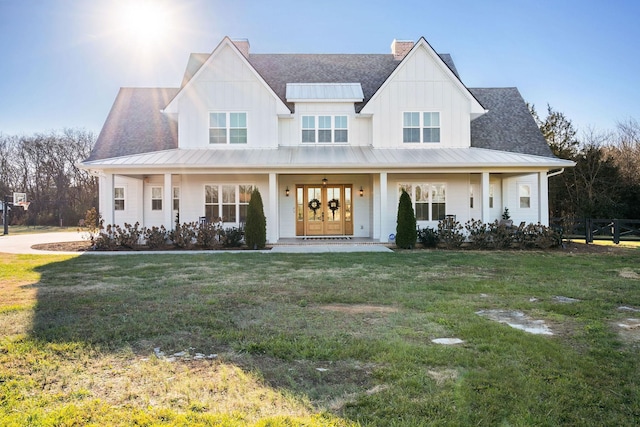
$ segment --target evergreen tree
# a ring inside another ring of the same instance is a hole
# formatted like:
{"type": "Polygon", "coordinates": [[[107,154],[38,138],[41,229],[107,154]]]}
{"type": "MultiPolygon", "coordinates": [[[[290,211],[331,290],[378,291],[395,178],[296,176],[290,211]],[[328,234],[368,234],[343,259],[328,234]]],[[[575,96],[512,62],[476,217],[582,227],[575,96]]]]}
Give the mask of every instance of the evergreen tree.
{"type": "Polygon", "coordinates": [[[411,200],[409,194],[403,189],[398,206],[397,220],[396,237],[396,245],[401,248],[411,249],[415,246],[417,239],[416,219],[411,200]]]}
{"type": "Polygon", "coordinates": [[[266,219],[264,215],[263,204],[260,191],[256,188],[252,192],[250,201],[247,210],[247,216],[245,230],[245,240],[249,249],[263,249],[266,244],[266,219]]]}

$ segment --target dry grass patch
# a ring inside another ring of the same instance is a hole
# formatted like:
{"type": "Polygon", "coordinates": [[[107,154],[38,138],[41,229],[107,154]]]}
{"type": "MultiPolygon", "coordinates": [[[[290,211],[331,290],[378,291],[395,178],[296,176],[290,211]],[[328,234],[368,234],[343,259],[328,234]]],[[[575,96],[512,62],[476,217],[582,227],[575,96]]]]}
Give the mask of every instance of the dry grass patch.
{"type": "Polygon", "coordinates": [[[619,276],[623,278],[630,279],[640,280],[640,274],[639,274],[634,270],[630,268],[624,268],[618,271],[619,276]]]}
{"type": "Polygon", "coordinates": [[[382,313],[384,314],[389,313],[396,313],[400,311],[397,307],[387,306],[374,305],[362,304],[329,304],[317,307],[321,310],[331,311],[336,312],[350,314],[359,314],[382,313]]]}
{"type": "Polygon", "coordinates": [[[427,371],[428,376],[434,380],[438,386],[442,386],[446,383],[450,381],[454,381],[458,379],[459,375],[458,371],[454,369],[431,369],[427,371]]]}

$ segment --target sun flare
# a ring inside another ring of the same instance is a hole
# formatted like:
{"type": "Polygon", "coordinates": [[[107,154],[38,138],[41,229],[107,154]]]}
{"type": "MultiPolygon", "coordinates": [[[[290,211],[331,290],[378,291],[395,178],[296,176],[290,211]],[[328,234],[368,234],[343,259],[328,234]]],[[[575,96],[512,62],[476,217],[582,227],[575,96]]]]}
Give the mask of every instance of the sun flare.
{"type": "Polygon", "coordinates": [[[116,12],[114,18],[116,20],[120,35],[126,42],[133,43],[141,47],[148,47],[161,44],[165,41],[171,25],[171,11],[165,2],[157,0],[136,0],[122,2],[116,12]]]}

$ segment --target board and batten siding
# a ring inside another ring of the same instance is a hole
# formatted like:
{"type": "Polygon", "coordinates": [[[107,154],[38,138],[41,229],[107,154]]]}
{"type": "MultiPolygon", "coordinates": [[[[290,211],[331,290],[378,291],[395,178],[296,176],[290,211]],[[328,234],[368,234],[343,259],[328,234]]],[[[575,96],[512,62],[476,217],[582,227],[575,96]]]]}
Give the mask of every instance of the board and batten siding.
{"type": "MultiPolygon", "coordinates": [[[[230,148],[261,147],[276,147],[278,139],[277,101],[269,90],[231,46],[222,46],[213,61],[203,66],[196,79],[186,88],[183,96],[178,100],[179,144],[181,148],[200,148],[209,147],[209,112],[246,112],[248,140],[246,145],[229,145],[230,148]]],[[[222,148],[222,144],[215,147],[222,148]]]]}
{"type": "Polygon", "coordinates": [[[373,113],[373,147],[433,148],[452,147],[468,147],[470,143],[471,102],[468,94],[463,93],[459,86],[453,82],[450,76],[436,60],[429,54],[424,46],[419,46],[415,54],[407,58],[399,67],[386,86],[368,103],[362,113],[373,113]],[[402,143],[403,112],[440,112],[441,143],[402,143]]]}
{"type": "MultiPolygon", "coordinates": [[[[116,175],[114,181],[114,188],[119,187],[124,187],[125,191],[125,209],[121,211],[114,210],[114,223],[121,225],[125,223],[134,224],[140,221],[142,226],[143,218],[143,180],[116,175]]],[[[114,194],[106,195],[103,196],[114,198],[114,194]]]]}

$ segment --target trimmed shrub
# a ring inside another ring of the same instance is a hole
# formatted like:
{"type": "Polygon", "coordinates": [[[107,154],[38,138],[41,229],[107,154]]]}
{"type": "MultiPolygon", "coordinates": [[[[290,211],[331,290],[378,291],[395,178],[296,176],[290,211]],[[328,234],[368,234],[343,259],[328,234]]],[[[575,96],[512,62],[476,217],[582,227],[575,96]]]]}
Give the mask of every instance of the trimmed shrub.
{"type": "Polygon", "coordinates": [[[472,219],[466,223],[464,228],[467,230],[469,242],[469,247],[472,249],[484,249],[488,248],[491,244],[493,239],[491,234],[489,228],[488,224],[484,223],[480,220],[472,219]]]}
{"type": "Polygon", "coordinates": [[[236,248],[241,246],[243,237],[243,230],[236,227],[231,227],[220,231],[220,239],[223,247],[228,248],[236,248]]]}
{"type": "Polygon", "coordinates": [[[197,232],[196,243],[197,246],[208,249],[213,249],[220,245],[220,239],[221,223],[206,223],[204,222],[199,224],[197,232]]]}
{"type": "Polygon", "coordinates": [[[447,217],[438,223],[438,233],[439,241],[448,249],[455,249],[460,247],[466,238],[463,232],[463,227],[460,222],[451,217],[447,217]]]}
{"type": "Polygon", "coordinates": [[[144,230],[140,228],[139,222],[137,222],[133,225],[124,222],[124,227],[122,228],[116,224],[115,231],[115,242],[116,246],[118,246],[130,249],[137,249],[141,243],[144,230]]]}
{"type": "Polygon", "coordinates": [[[417,240],[417,227],[415,215],[409,194],[403,189],[398,206],[397,220],[396,237],[396,244],[399,248],[410,249],[414,248],[417,240]]]}
{"type": "Polygon", "coordinates": [[[186,249],[191,247],[196,236],[196,227],[195,223],[185,223],[181,225],[178,223],[176,223],[175,229],[169,233],[169,238],[177,248],[186,249]]]}
{"type": "Polygon", "coordinates": [[[167,236],[167,229],[163,226],[157,227],[153,226],[150,228],[144,229],[144,236],[146,244],[149,249],[153,249],[162,248],[166,244],[167,236]]]}
{"type": "Polygon", "coordinates": [[[501,221],[497,220],[489,224],[489,229],[491,236],[491,247],[494,249],[507,249],[511,247],[513,243],[515,237],[510,227],[506,225],[501,221]]]}
{"type": "Polygon", "coordinates": [[[430,227],[425,228],[418,231],[418,241],[426,248],[435,248],[439,241],[438,231],[430,227]]]}
{"type": "Polygon", "coordinates": [[[257,188],[253,190],[247,209],[247,216],[245,228],[245,240],[246,244],[249,249],[264,249],[266,242],[266,218],[264,214],[261,194],[257,188]]]}

